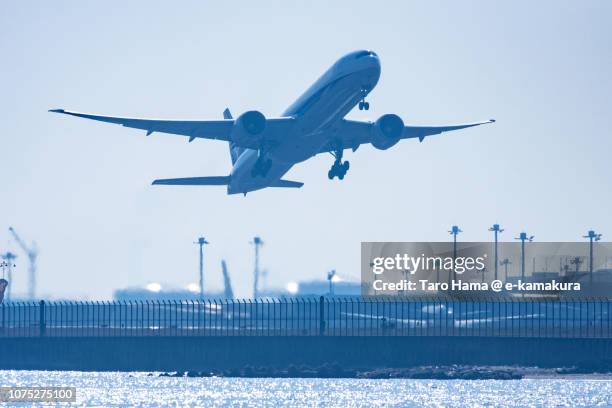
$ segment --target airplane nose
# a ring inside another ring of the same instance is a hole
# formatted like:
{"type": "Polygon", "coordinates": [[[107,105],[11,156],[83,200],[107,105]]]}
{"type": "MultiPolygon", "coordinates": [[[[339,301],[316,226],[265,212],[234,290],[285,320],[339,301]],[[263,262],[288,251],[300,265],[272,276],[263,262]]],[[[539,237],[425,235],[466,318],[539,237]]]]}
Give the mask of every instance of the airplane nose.
{"type": "Polygon", "coordinates": [[[380,72],[380,62],[379,58],[377,54],[371,51],[369,51],[367,55],[365,55],[358,60],[360,64],[360,69],[371,70],[375,71],[380,72]]]}
{"type": "Polygon", "coordinates": [[[381,70],[381,66],[379,58],[374,52],[371,55],[364,59],[366,64],[365,68],[364,70],[371,74],[372,79],[377,82],[380,76],[381,70]]]}
{"type": "Polygon", "coordinates": [[[378,56],[374,53],[372,53],[368,58],[368,60],[372,66],[372,67],[377,69],[380,70],[380,61],[378,56]]]}
{"type": "Polygon", "coordinates": [[[380,61],[378,56],[374,51],[368,50],[359,50],[348,54],[339,60],[336,65],[339,74],[354,73],[365,75],[369,80],[375,84],[377,82],[380,75],[381,67],[380,61]]]}

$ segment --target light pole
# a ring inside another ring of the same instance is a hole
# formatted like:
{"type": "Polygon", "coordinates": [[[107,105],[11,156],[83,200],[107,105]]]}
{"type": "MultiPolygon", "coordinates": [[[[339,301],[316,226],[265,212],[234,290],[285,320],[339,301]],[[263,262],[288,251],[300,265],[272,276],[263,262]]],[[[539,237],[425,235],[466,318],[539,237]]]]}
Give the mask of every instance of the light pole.
{"type": "Polygon", "coordinates": [[[500,233],[504,231],[504,229],[501,229],[499,224],[495,224],[488,230],[494,232],[494,266],[495,264],[494,272],[495,280],[499,279],[498,278],[498,233],[500,233]]]}
{"type": "Polygon", "coordinates": [[[259,269],[259,248],[263,245],[263,241],[260,237],[256,236],[251,243],[254,245],[255,251],[254,280],[253,293],[254,300],[258,298],[258,291],[259,269]]]}
{"type": "Polygon", "coordinates": [[[580,256],[573,257],[575,258],[570,259],[570,264],[575,265],[575,269],[576,268],[574,272],[575,276],[577,277],[580,272],[580,266],[583,262],[583,261],[580,256]]]}
{"type": "Polygon", "coordinates": [[[507,258],[503,258],[505,259],[500,262],[500,265],[504,266],[505,282],[509,281],[508,280],[508,267],[511,263],[509,259],[507,258]]]}
{"type": "Polygon", "coordinates": [[[534,238],[534,236],[528,236],[526,232],[521,232],[519,236],[514,239],[522,241],[521,242],[521,280],[524,281],[525,277],[525,241],[532,242],[534,238]]]}
{"type": "Polygon", "coordinates": [[[203,246],[210,243],[203,237],[199,237],[195,244],[199,245],[199,280],[200,296],[200,300],[204,300],[204,257],[203,246]]]}
{"type": "Polygon", "coordinates": [[[336,274],[336,270],[332,270],[328,272],[327,277],[327,278],[329,282],[329,290],[330,296],[332,296],[334,295],[333,286],[333,279],[336,274]]]}
{"type": "Polygon", "coordinates": [[[593,230],[589,230],[586,236],[583,236],[583,238],[588,238],[589,240],[589,265],[590,285],[592,285],[593,281],[593,242],[596,241],[594,242],[601,240],[602,234],[598,234],[593,230]]]}
{"type": "MultiPolygon", "coordinates": [[[[452,236],[453,234],[453,269],[452,274],[453,280],[456,276],[455,275],[455,265],[457,253],[457,235],[462,232],[463,232],[457,225],[453,225],[449,231],[448,231],[452,236]]],[[[451,282],[451,275],[449,272],[449,285],[451,282]]]]}
{"type": "Polygon", "coordinates": [[[1,255],[2,260],[3,259],[2,265],[3,279],[6,270],[8,276],[8,281],[6,293],[6,297],[7,301],[11,299],[11,291],[12,293],[11,287],[13,283],[12,280],[12,272],[14,267],[16,267],[14,261],[18,256],[9,251],[1,255]]]}

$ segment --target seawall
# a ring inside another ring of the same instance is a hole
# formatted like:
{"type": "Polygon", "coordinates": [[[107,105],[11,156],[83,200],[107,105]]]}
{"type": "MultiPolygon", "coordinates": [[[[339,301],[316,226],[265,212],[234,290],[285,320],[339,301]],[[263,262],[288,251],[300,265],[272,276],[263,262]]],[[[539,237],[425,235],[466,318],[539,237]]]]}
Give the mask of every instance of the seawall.
{"type": "Polygon", "coordinates": [[[318,366],[324,364],[337,363],[345,367],[379,368],[461,364],[470,365],[512,365],[550,367],[562,367],[575,366],[590,369],[612,368],[612,339],[588,338],[483,337],[475,336],[458,337],[442,336],[348,336],[344,337],[324,336],[291,336],[181,337],[175,336],[145,337],[45,337],[0,338],[0,369],[65,370],[102,371],[112,370],[125,371],[179,371],[241,368],[246,366],[261,367],[286,367],[292,365],[318,366]]]}

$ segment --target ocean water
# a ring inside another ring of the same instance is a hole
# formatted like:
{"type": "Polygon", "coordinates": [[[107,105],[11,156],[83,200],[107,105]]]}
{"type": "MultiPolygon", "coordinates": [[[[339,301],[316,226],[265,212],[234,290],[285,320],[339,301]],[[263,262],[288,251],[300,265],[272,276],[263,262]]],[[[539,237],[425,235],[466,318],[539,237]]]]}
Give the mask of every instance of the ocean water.
{"type": "Polygon", "coordinates": [[[122,406],[201,406],[205,407],[224,406],[261,406],[265,407],[296,406],[321,406],[344,407],[409,406],[532,407],[547,406],[563,407],[594,406],[612,406],[612,377],[583,376],[578,378],[534,378],[518,380],[425,380],[403,379],[367,380],[351,379],[191,378],[178,378],[150,376],[146,373],[27,371],[0,371],[0,386],[73,386],[77,388],[77,406],[117,407],[122,406]]]}

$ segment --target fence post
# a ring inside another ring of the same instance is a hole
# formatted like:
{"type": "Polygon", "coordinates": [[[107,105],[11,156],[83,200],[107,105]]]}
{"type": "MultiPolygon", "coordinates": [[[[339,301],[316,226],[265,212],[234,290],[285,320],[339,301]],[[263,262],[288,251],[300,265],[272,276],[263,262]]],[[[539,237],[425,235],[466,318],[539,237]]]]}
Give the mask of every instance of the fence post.
{"type": "Polygon", "coordinates": [[[45,335],[46,326],[45,319],[45,301],[40,299],[39,323],[39,332],[41,337],[45,335]]]}
{"type": "Polygon", "coordinates": [[[324,297],[320,295],[320,314],[319,318],[320,322],[319,333],[320,336],[323,336],[325,332],[325,328],[324,309],[324,297]]]}

